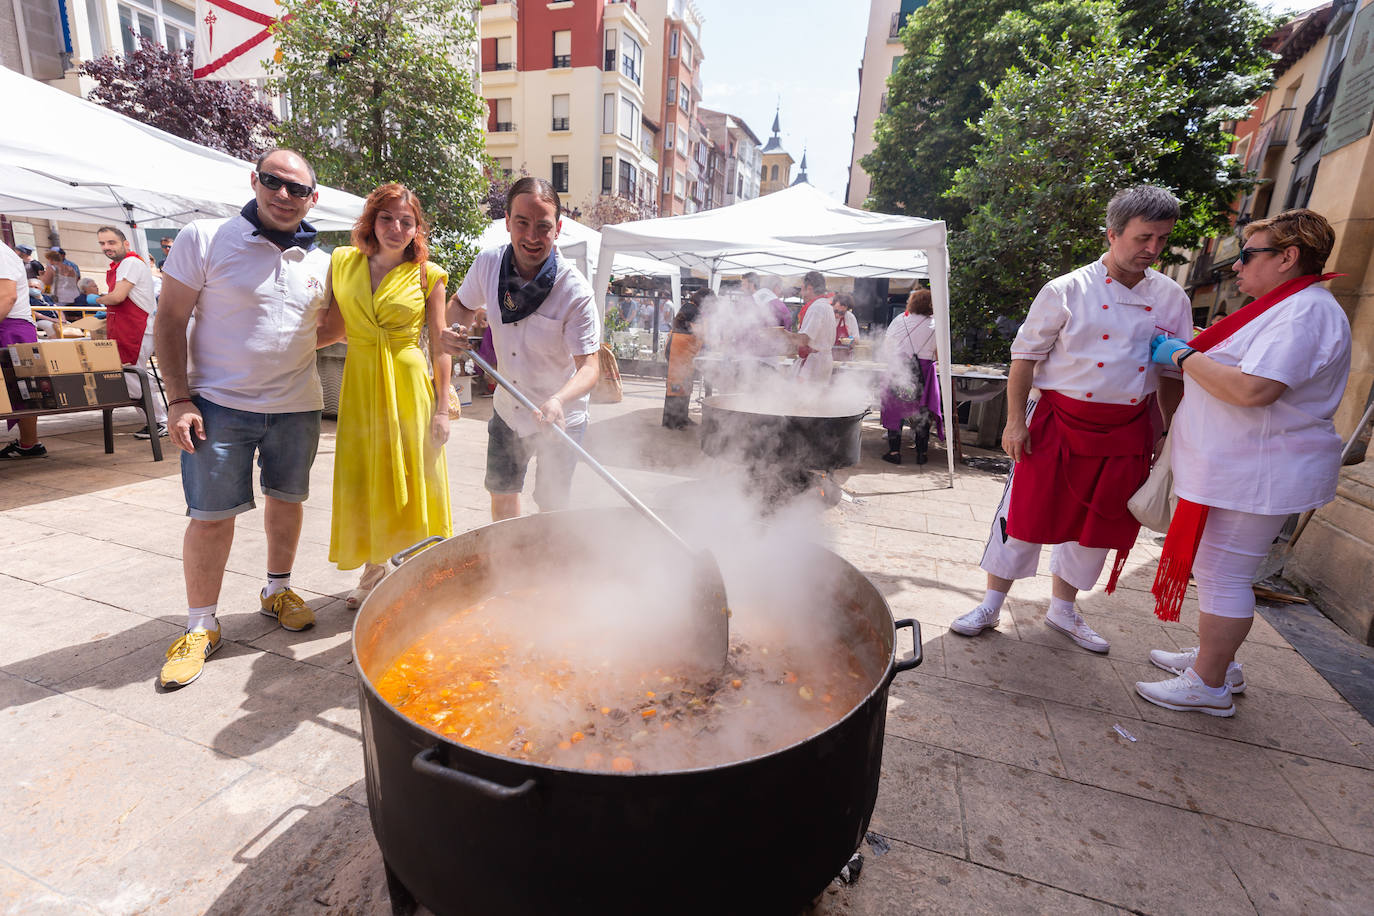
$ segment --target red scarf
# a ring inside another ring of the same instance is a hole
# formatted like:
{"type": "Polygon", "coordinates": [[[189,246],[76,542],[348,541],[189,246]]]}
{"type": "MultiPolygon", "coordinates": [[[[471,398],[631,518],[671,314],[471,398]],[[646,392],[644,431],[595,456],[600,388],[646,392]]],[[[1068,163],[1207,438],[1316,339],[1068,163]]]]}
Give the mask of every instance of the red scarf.
{"type": "MultiPolygon", "coordinates": [[[[1152,591],[1156,599],[1155,615],[1163,621],[1179,621],[1183,600],[1190,577],[1196,552],[1205,527],[1209,507],[1180,498],[1167,532],[1152,591]]],[[[1198,334],[1189,344],[1194,350],[1207,351],[1231,337],[1247,324],[1290,296],[1317,282],[1323,282],[1343,275],[1335,272],[1322,275],[1305,275],[1289,280],[1198,334]]]]}

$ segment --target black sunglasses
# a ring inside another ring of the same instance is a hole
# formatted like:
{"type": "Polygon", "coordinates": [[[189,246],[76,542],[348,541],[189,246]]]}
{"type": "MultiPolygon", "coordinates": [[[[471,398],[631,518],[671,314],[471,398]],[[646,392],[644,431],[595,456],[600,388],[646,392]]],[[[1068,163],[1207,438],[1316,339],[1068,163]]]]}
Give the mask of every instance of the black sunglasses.
{"type": "Polygon", "coordinates": [[[260,183],[269,190],[275,192],[284,186],[290,196],[302,199],[310,197],[315,191],[314,187],[285,180],[271,173],[259,170],[257,174],[260,183]]]}
{"type": "Polygon", "coordinates": [[[1274,247],[1254,247],[1252,248],[1242,248],[1238,256],[1239,263],[1243,265],[1248,264],[1251,259],[1257,254],[1262,253],[1275,253],[1283,251],[1283,249],[1274,247]]]}

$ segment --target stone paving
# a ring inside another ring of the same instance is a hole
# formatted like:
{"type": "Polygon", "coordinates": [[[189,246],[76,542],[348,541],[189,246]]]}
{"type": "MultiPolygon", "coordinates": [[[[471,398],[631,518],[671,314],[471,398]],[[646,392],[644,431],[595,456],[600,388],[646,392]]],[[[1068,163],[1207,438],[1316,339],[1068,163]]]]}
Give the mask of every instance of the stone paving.
{"type": "MultiPolygon", "coordinates": [[[[812,908],[816,914],[959,913],[1368,913],[1374,910],[1374,729],[1264,620],[1259,618],[1241,656],[1250,686],[1232,720],[1169,712],[1136,698],[1132,683],[1165,677],[1145,660],[1149,648],[1195,645],[1196,605],[1190,598],[1178,625],[1155,620],[1147,591],[1158,547],[1141,538],[1117,595],[1089,594],[1080,607],[1113,647],[1106,658],[1083,651],[1044,625],[1049,577],[1018,583],[998,631],[972,640],[949,633],[947,624],[982,597],[983,577],[976,564],[1003,477],[962,468],[950,488],[939,449],[926,467],[884,465],[881,432],[867,427],[863,462],[838,476],[862,502],[828,509],[823,519],[835,548],[880,586],[896,615],[921,621],[924,663],[892,685],[880,792],[862,876],[854,886],[833,885],[812,908]]],[[[367,815],[346,595],[355,578],[327,563],[334,436],[326,422],[293,581],[319,617],[311,631],[287,634],[255,609],[266,554],[259,511],[241,517],[220,604],[225,643],[202,678],[186,689],[164,694],[154,683],[164,652],[185,621],[180,552],[184,507],[175,457],[158,465],[130,434],[142,421],[126,410],[113,456],[103,454],[98,415],[75,415],[42,424],[50,458],[0,468],[0,908],[9,913],[388,913],[390,904],[367,815]]],[[[662,382],[627,380],[624,403],[596,407],[588,447],[652,503],[673,486],[713,472],[689,434],[659,428],[662,382]]],[[[456,531],[486,524],[489,504],[481,485],[489,401],[479,401],[455,427],[448,452],[456,531]]],[[[614,504],[611,491],[583,469],[574,488],[579,504],[614,504]]]]}

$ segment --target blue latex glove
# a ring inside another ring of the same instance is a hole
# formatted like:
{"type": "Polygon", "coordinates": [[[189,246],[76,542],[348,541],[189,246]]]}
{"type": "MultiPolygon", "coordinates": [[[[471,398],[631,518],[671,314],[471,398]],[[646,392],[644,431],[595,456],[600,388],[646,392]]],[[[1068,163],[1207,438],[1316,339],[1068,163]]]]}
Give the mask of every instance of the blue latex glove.
{"type": "Polygon", "coordinates": [[[103,310],[94,313],[94,317],[98,319],[104,319],[107,317],[107,313],[103,310]]]}
{"type": "Polygon", "coordinates": [[[1151,342],[1151,358],[1153,362],[1164,365],[1174,366],[1173,356],[1179,351],[1191,349],[1185,341],[1161,334],[1154,337],[1151,342]]]}
{"type": "Polygon", "coordinates": [[[79,296],[77,301],[81,302],[90,307],[98,306],[98,297],[93,294],[86,294],[83,296],[79,296]]]}

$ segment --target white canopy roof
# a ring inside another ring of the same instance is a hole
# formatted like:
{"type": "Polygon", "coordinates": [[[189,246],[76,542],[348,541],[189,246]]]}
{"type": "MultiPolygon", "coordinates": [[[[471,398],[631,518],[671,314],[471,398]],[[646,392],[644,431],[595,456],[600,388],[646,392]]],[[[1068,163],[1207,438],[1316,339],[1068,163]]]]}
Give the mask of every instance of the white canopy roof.
{"type": "MultiPolygon", "coordinates": [[[[930,280],[936,324],[944,414],[952,436],[957,434],[952,397],[946,228],[943,221],[861,211],[844,206],[808,184],[799,184],[763,197],[696,214],[626,223],[603,228],[601,242],[606,261],[598,266],[594,286],[603,314],[612,258],[627,253],[650,256],[663,262],[708,271],[714,288],[721,273],[753,271],[788,275],[815,269],[829,276],[926,278],[930,280]]],[[[953,481],[953,449],[948,449],[948,467],[953,481]]]]}
{"type": "MultiPolygon", "coordinates": [[[[124,223],[131,219],[146,228],[173,228],[198,218],[229,216],[239,211],[252,195],[249,179],[253,164],[174,136],[0,66],[0,95],[15,105],[36,101],[43,117],[23,128],[17,115],[5,119],[9,129],[0,132],[0,213],[67,221],[124,223]]],[[[364,206],[361,197],[321,186],[319,200],[307,218],[317,229],[350,229],[364,206]]]]}
{"type": "MultiPolygon", "coordinates": [[[[562,227],[556,243],[558,249],[563,256],[575,262],[584,275],[590,279],[597,268],[601,247],[601,233],[565,215],[561,221],[562,227]]],[[[620,255],[615,257],[614,272],[625,274],[641,274],[651,276],[680,276],[679,270],[672,265],[649,258],[620,255]]],[[[510,235],[502,218],[493,221],[482,233],[477,242],[479,249],[484,250],[509,243],[510,235]]]]}

